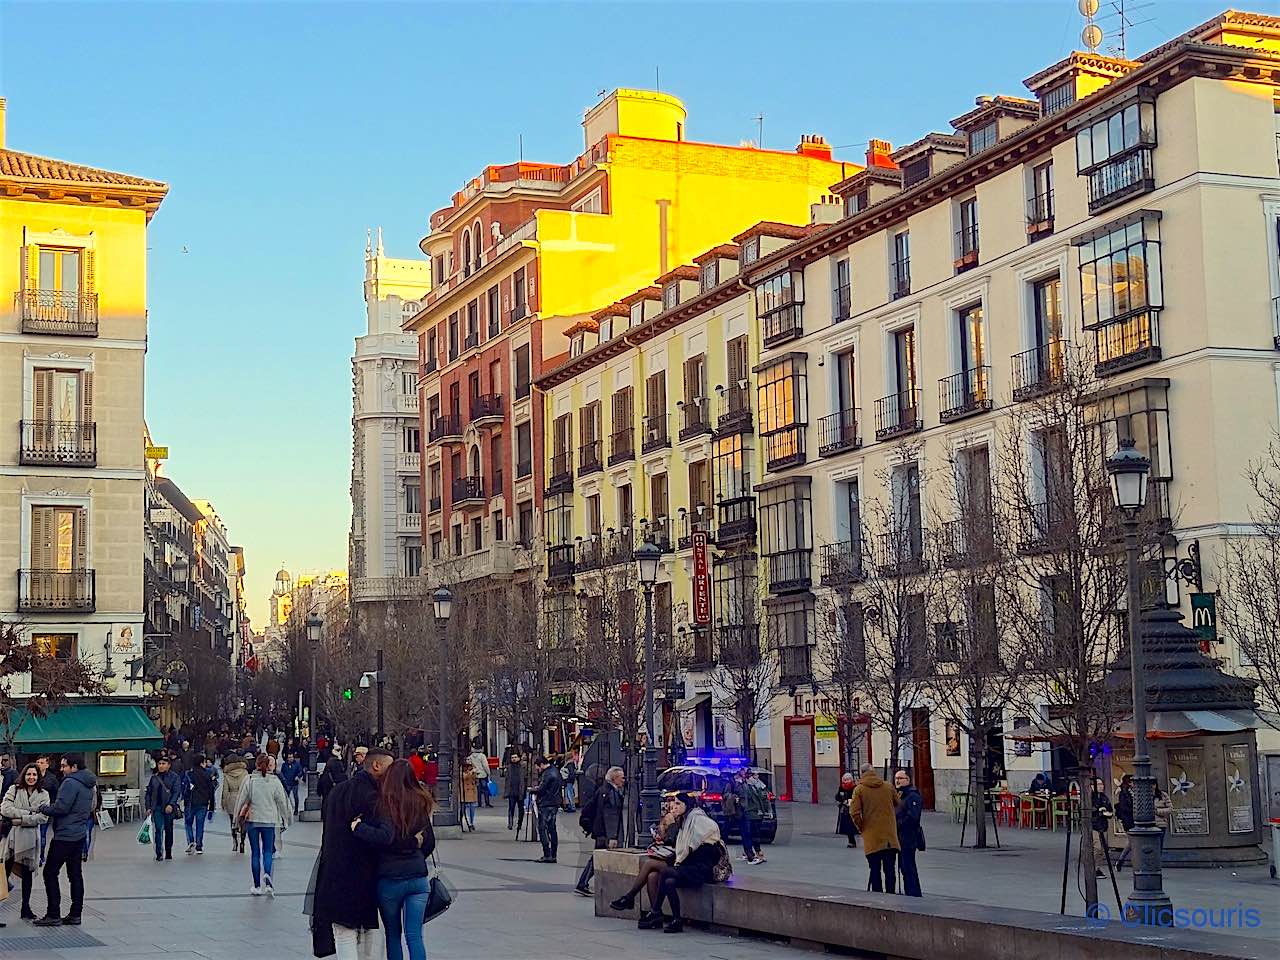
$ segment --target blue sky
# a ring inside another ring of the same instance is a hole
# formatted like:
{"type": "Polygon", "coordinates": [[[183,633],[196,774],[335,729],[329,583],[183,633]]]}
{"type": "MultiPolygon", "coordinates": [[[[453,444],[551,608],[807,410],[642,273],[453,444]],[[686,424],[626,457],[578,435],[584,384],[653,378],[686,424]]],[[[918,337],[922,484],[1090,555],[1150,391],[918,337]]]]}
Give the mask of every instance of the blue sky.
{"type": "MultiPolygon", "coordinates": [[[[564,162],[583,149],[579,119],[601,89],[655,84],[686,101],[690,138],[733,143],[757,136],[756,115],[764,114],[764,146],[791,149],[802,133],[818,132],[856,161],[872,136],[903,144],[969,110],[977,93],[1026,94],[1020,81],[1077,46],[1081,20],[1074,0],[899,2],[580,3],[24,3],[0,1],[0,95],[7,97],[9,147],[167,180],[172,190],[151,227],[147,416],[157,442],[171,446],[168,472],[191,497],[209,498],[246,551],[251,613],[261,626],[274,572],[282,562],[295,572],[345,565],[350,455],[350,353],[363,321],[361,282],[365,228],[382,224],[390,255],[413,256],[428,215],[486,164],[510,162],[522,135],[525,158],[564,162]]],[[[1133,12],[1128,51],[1134,56],[1228,7],[1227,0],[1161,0],[1133,12]]],[[[1244,0],[1242,7],[1276,13],[1280,3],[1244,0]]]]}

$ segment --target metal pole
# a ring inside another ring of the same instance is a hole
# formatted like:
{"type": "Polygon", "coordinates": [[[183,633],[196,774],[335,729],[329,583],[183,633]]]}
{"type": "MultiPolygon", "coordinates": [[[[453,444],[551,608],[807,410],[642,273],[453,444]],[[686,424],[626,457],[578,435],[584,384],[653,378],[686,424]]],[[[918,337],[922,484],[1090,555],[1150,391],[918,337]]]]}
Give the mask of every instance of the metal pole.
{"type": "Polygon", "coordinates": [[[453,745],[452,736],[448,731],[447,697],[449,686],[449,666],[445,625],[436,618],[441,668],[438,684],[438,725],[439,735],[438,756],[438,774],[436,790],[437,805],[433,821],[436,826],[456,825],[459,821],[456,812],[452,809],[451,783],[453,745]]]}
{"type": "Polygon", "coordinates": [[[318,752],[316,744],[317,730],[316,687],[316,649],[319,643],[311,642],[311,695],[310,740],[307,759],[306,782],[306,796],[304,800],[303,810],[298,819],[305,821],[321,820],[321,801],[318,789],[318,752]]]}
{"type": "Polygon", "coordinates": [[[384,699],[384,684],[383,649],[379,647],[376,653],[376,708],[377,712],[376,723],[376,730],[379,747],[385,734],[384,699]]]}
{"type": "Polygon", "coordinates": [[[657,788],[657,765],[654,720],[654,656],[653,585],[646,583],[644,587],[645,605],[645,727],[647,736],[643,756],[641,800],[643,813],[642,835],[637,842],[648,845],[651,827],[657,824],[660,818],[660,794],[657,788]]]}
{"type": "Polygon", "coordinates": [[[1141,634],[1137,518],[1134,511],[1127,513],[1124,524],[1127,557],[1129,638],[1131,651],[1132,705],[1134,732],[1134,825],[1129,834],[1133,850],[1133,891],[1125,908],[1126,918],[1148,925],[1173,926],[1171,898],[1163,891],[1161,865],[1161,832],[1154,821],[1154,786],[1147,734],[1144,653],[1141,634]]]}

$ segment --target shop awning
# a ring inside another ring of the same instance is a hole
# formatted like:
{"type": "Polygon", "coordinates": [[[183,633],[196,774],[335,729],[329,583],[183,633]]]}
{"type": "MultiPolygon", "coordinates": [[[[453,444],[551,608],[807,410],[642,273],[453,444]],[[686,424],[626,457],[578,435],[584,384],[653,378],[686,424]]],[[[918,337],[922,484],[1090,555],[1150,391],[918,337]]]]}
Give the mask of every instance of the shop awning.
{"type": "Polygon", "coordinates": [[[13,710],[7,730],[0,730],[5,740],[11,740],[16,751],[26,753],[96,752],[105,750],[156,749],[163,745],[163,736],[139,705],[95,704],[68,704],[42,716],[36,716],[24,709],[13,710]]]}
{"type": "Polygon", "coordinates": [[[694,710],[710,700],[710,693],[700,693],[681,701],[677,705],[677,709],[681,712],[688,712],[694,710]]]}
{"type": "MultiPolygon", "coordinates": [[[[1264,724],[1264,720],[1251,710],[1163,710],[1149,713],[1147,719],[1147,734],[1150,739],[1173,739],[1204,734],[1232,734],[1254,729],[1264,724]]],[[[1134,738],[1133,722],[1131,717],[1121,722],[1116,730],[1116,737],[1130,740],[1134,738]]]]}

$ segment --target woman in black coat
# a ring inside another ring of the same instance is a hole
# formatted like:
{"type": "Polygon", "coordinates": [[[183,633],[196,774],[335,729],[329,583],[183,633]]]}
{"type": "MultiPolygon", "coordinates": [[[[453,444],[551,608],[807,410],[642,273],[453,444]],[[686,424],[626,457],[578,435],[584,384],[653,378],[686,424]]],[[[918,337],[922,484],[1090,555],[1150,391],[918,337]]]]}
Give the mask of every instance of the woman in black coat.
{"type": "Polygon", "coordinates": [[[849,773],[844,773],[841,780],[841,786],[835,797],[838,809],[836,833],[846,836],[848,848],[856,848],[857,829],[849,813],[848,802],[852,797],[855,784],[853,775],[849,773]]]}

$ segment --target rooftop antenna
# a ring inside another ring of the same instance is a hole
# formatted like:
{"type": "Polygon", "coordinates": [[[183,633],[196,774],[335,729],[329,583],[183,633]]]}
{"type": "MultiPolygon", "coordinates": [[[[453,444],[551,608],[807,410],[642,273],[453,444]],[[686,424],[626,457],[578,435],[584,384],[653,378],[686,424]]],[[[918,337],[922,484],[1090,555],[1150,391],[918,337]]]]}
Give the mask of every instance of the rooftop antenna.
{"type": "Polygon", "coordinates": [[[1128,31],[1134,27],[1153,22],[1154,18],[1150,17],[1140,20],[1131,19],[1130,15],[1132,11],[1144,10],[1153,6],[1153,2],[1147,2],[1134,4],[1128,3],[1124,0],[1109,0],[1108,6],[1113,11],[1104,18],[1109,19],[1114,17],[1117,21],[1117,41],[1110,50],[1116,56],[1123,59],[1127,58],[1127,43],[1128,31]]]}
{"type": "Polygon", "coordinates": [[[518,134],[518,159],[521,163],[523,160],[523,139],[522,134],[518,134]]]}
{"type": "Polygon", "coordinates": [[[1103,30],[1095,21],[1095,17],[1098,11],[1100,4],[1099,0],[1078,0],[1078,10],[1085,19],[1085,24],[1080,35],[1082,44],[1091,52],[1096,52],[1102,41],[1103,37],[1103,30]]]}
{"type": "Polygon", "coordinates": [[[761,113],[751,119],[756,120],[758,127],[758,133],[757,146],[762,150],[764,146],[763,139],[763,126],[765,117],[763,113],[761,113]]]}
{"type": "Polygon", "coordinates": [[[660,73],[660,69],[658,65],[655,65],[655,91],[661,92],[660,73]]]}

